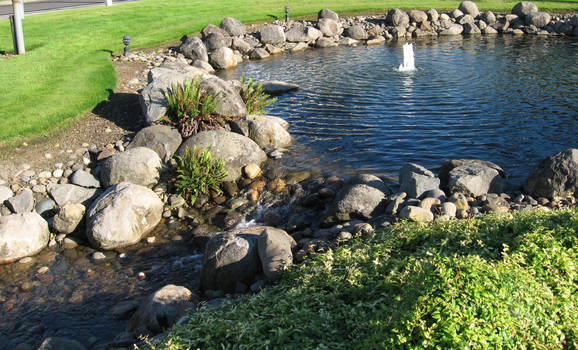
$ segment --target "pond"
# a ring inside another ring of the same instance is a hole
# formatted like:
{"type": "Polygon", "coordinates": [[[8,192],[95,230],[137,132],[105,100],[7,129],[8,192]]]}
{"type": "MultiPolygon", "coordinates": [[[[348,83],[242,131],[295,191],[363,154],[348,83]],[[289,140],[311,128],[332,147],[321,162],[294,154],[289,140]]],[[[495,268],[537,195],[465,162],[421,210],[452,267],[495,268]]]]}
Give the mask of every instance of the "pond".
{"type": "Polygon", "coordinates": [[[221,73],[226,78],[237,78],[243,73],[254,80],[282,80],[300,85],[300,91],[281,96],[277,103],[268,108],[269,114],[284,118],[291,123],[290,131],[296,140],[284,162],[294,168],[317,168],[327,173],[349,175],[360,171],[394,177],[405,162],[415,162],[431,169],[437,169],[445,158],[474,158],[492,161],[503,167],[514,183],[521,183],[538,160],[578,144],[578,40],[562,37],[512,36],[459,38],[438,38],[415,42],[414,47],[417,71],[400,73],[397,68],[402,61],[402,42],[392,42],[382,46],[340,47],[285,54],[261,61],[241,64],[236,70],[221,73]]]}

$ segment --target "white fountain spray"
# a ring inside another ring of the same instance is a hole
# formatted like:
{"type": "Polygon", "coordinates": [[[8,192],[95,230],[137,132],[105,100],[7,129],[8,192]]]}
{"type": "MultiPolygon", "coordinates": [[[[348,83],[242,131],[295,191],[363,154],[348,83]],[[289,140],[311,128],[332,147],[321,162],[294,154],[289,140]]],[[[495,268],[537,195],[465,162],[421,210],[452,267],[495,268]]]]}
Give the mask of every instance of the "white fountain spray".
{"type": "Polygon", "coordinates": [[[412,71],[416,69],[414,61],[414,57],[413,46],[411,43],[407,43],[403,45],[403,63],[400,65],[398,70],[401,72],[410,71],[412,71]]]}

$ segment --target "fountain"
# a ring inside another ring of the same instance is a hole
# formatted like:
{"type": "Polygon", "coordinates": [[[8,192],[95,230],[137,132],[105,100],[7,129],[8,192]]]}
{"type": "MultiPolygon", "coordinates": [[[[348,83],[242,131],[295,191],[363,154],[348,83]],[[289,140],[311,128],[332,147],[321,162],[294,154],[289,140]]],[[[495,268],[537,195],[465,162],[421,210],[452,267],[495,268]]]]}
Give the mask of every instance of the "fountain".
{"type": "Polygon", "coordinates": [[[403,63],[399,66],[398,70],[401,72],[405,72],[412,71],[416,69],[414,62],[414,58],[413,47],[411,43],[407,43],[403,45],[403,63]]]}

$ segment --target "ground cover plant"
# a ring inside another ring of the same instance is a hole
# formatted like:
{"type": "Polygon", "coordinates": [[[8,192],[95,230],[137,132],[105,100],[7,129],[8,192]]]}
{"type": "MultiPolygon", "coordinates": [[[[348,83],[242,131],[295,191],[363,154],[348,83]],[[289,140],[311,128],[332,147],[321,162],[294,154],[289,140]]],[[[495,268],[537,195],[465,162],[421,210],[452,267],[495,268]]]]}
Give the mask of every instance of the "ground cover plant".
{"type": "Polygon", "coordinates": [[[183,156],[175,156],[177,168],[176,166],[177,175],[175,183],[177,192],[180,195],[193,206],[199,194],[208,195],[210,190],[216,191],[218,193],[223,193],[219,186],[227,175],[224,159],[214,159],[209,150],[197,148],[196,145],[192,150],[187,147],[183,156]]]}
{"type": "Polygon", "coordinates": [[[221,128],[226,125],[228,118],[217,114],[216,111],[222,99],[220,94],[210,94],[204,93],[200,87],[201,82],[201,78],[196,78],[192,80],[185,80],[182,85],[174,84],[172,88],[165,91],[165,97],[167,101],[167,113],[162,119],[163,122],[176,126],[184,139],[200,131],[216,128],[221,128]]]}
{"type": "Polygon", "coordinates": [[[404,222],[386,229],[369,238],[360,238],[333,251],[319,255],[289,271],[278,285],[267,288],[258,294],[241,298],[238,302],[192,313],[188,324],[173,328],[156,349],[253,349],[257,348],[302,349],[390,349],[394,348],[479,349],[523,348],[546,349],[575,349],[578,343],[578,317],[576,269],[578,261],[578,208],[551,212],[533,211],[426,225],[404,222]]]}
{"type": "MultiPolygon", "coordinates": [[[[131,48],[143,48],[171,42],[187,34],[197,33],[208,23],[218,24],[226,16],[235,17],[244,22],[266,21],[284,17],[283,9],[287,2],[276,0],[266,0],[258,3],[246,0],[229,1],[173,0],[144,0],[107,7],[94,7],[27,16],[23,23],[24,36],[27,50],[26,55],[7,57],[0,56],[0,145],[12,145],[22,141],[49,135],[53,131],[63,127],[71,120],[91,110],[99,103],[107,99],[116,86],[115,71],[110,59],[110,53],[119,53],[123,50],[122,37],[129,34],[132,38],[131,48]]],[[[320,9],[326,7],[344,14],[364,11],[369,12],[397,7],[406,9],[415,8],[453,9],[459,5],[459,1],[435,0],[416,0],[412,1],[390,0],[316,1],[295,0],[290,3],[292,18],[300,16],[313,15],[320,9]]],[[[543,10],[552,11],[578,9],[578,0],[534,2],[543,10]]],[[[11,53],[13,49],[9,20],[0,20],[0,52],[11,53]]],[[[482,10],[509,11],[517,1],[486,0],[476,2],[482,10]]]]}

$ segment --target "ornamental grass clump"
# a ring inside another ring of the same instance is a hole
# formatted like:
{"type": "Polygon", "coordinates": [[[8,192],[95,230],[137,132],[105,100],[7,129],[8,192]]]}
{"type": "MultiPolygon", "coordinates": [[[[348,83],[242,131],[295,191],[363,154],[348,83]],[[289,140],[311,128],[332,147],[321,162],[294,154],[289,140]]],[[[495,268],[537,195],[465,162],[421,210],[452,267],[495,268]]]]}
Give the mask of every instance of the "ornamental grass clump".
{"type": "Polygon", "coordinates": [[[219,186],[227,175],[225,168],[225,163],[223,159],[215,159],[207,149],[197,149],[196,146],[192,150],[186,147],[184,156],[176,156],[177,169],[176,186],[177,193],[193,205],[200,194],[208,194],[210,190],[223,193],[219,186]]]}
{"type": "Polygon", "coordinates": [[[222,100],[221,94],[211,94],[203,92],[200,87],[201,81],[200,77],[192,80],[186,79],[182,85],[175,84],[164,93],[167,103],[167,113],[161,120],[166,123],[177,127],[183,137],[188,137],[200,131],[224,127],[229,118],[225,116],[219,115],[216,111],[222,100]]]}
{"type": "Polygon", "coordinates": [[[240,93],[242,98],[246,105],[247,109],[247,114],[256,114],[261,115],[267,112],[265,109],[268,106],[276,102],[278,99],[269,97],[271,96],[264,92],[262,85],[250,79],[247,80],[243,72],[240,79],[241,87],[240,93]]]}

